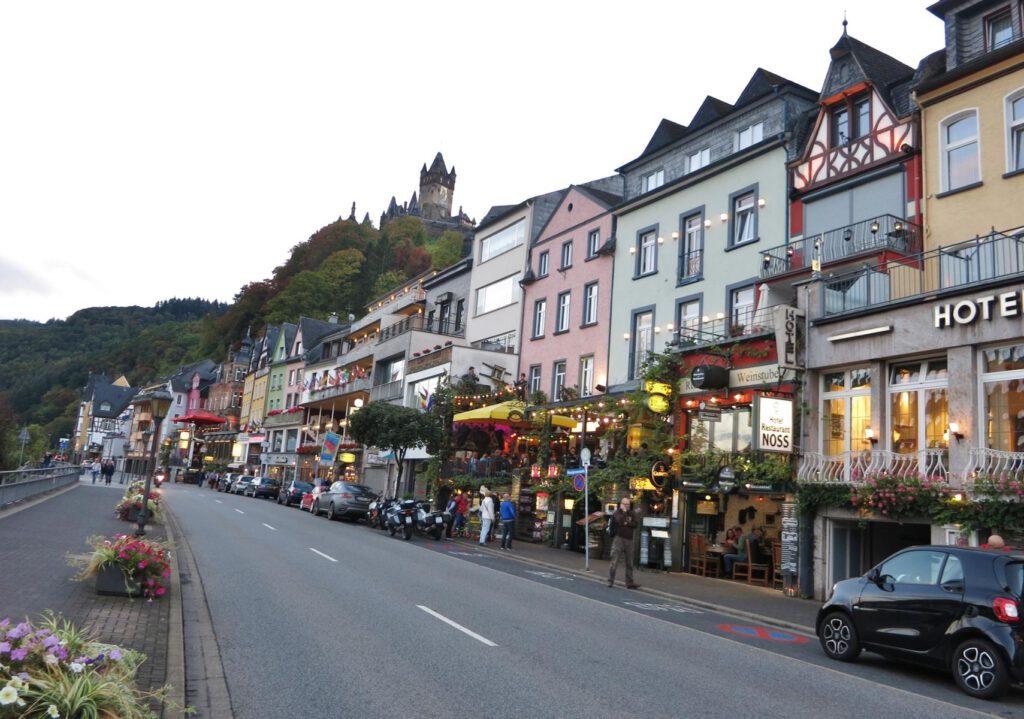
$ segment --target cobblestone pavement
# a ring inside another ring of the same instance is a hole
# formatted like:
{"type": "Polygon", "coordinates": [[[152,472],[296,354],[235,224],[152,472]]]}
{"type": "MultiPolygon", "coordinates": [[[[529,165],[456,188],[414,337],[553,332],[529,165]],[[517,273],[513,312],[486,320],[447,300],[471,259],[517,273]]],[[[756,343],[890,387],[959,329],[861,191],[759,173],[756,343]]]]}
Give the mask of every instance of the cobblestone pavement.
{"type": "MultiPolygon", "coordinates": [[[[100,640],[143,652],[147,658],[137,672],[139,687],[153,690],[166,682],[171,596],[159,601],[102,596],[95,593],[93,583],[73,581],[77,569],[67,563],[68,554],[87,555],[90,550],[86,540],[91,535],[111,536],[133,531],[136,526],[116,519],[112,510],[125,488],[116,481],[111,485],[93,485],[84,474],[78,486],[17,511],[0,513],[0,618],[37,618],[47,609],[59,613],[80,627],[93,630],[100,640]]],[[[158,524],[147,527],[147,535],[159,540],[167,537],[164,528],[158,524]]]]}

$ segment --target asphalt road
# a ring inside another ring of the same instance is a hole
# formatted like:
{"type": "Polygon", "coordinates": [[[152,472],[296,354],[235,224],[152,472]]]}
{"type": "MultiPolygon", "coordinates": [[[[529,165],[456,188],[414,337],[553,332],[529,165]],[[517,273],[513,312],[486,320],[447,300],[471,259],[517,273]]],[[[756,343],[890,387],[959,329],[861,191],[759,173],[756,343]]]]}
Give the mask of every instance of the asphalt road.
{"type": "Polygon", "coordinates": [[[178,484],[164,493],[191,545],[207,595],[236,717],[243,719],[270,716],[379,717],[410,716],[451,717],[741,717],[755,715],[798,717],[1024,717],[1024,691],[1015,689],[1003,702],[971,701],[944,675],[888,662],[868,653],[852,666],[828,661],[814,639],[636,592],[613,588],[452,543],[417,537],[408,543],[360,525],[331,521],[273,503],[178,484]]]}

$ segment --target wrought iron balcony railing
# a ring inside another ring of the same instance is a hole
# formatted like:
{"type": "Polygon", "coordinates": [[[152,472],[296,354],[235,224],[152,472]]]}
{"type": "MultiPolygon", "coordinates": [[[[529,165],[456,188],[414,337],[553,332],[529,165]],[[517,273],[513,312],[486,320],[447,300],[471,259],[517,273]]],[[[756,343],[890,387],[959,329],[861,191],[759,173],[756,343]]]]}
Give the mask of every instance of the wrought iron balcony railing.
{"type": "Polygon", "coordinates": [[[677,282],[681,284],[699,279],[703,276],[703,265],[704,251],[702,248],[681,253],[679,259],[677,282]]]}
{"type": "Polygon", "coordinates": [[[841,483],[858,485],[864,482],[870,475],[885,472],[901,475],[922,475],[949,479],[948,460],[948,451],[944,449],[925,449],[913,454],[901,454],[886,450],[848,451],[838,455],[828,455],[814,452],[804,453],[797,472],[797,481],[805,483],[841,483]]]}
{"type": "Polygon", "coordinates": [[[879,263],[827,279],[823,285],[820,311],[822,316],[839,315],[883,306],[928,295],[980,285],[1010,277],[1024,271],[1024,231],[1000,232],[992,230],[987,236],[911,256],[902,260],[879,263]]]}
{"type": "Polygon", "coordinates": [[[891,251],[903,254],[917,254],[922,250],[922,233],[919,225],[891,215],[883,215],[872,219],[809,236],[788,244],[775,247],[762,253],[761,277],[766,279],[811,269],[814,260],[818,259],[823,266],[882,251],[891,251]]]}

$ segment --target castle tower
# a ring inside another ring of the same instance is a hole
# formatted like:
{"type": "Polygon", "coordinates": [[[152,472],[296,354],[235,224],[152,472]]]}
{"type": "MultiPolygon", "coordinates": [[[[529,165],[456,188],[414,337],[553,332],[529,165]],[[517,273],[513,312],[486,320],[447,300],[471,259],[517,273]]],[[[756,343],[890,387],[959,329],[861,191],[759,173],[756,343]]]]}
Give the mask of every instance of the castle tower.
{"type": "Polygon", "coordinates": [[[456,174],[454,166],[448,172],[442,154],[438,152],[429,168],[424,164],[421,170],[419,199],[423,220],[447,220],[451,218],[454,189],[456,178],[456,174]]]}

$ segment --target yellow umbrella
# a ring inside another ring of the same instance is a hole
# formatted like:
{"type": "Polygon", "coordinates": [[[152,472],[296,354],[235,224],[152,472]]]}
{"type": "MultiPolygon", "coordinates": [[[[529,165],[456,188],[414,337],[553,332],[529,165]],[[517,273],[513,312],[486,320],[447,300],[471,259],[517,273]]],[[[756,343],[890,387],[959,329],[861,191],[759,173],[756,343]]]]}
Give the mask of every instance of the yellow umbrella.
{"type": "MultiPolygon", "coordinates": [[[[496,404],[473,409],[455,414],[453,418],[453,422],[503,422],[509,424],[527,424],[526,411],[526,403],[519,401],[507,401],[496,404]]],[[[552,414],[551,421],[553,426],[572,429],[577,424],[575,420],[564,415],[552,414]]]]}

